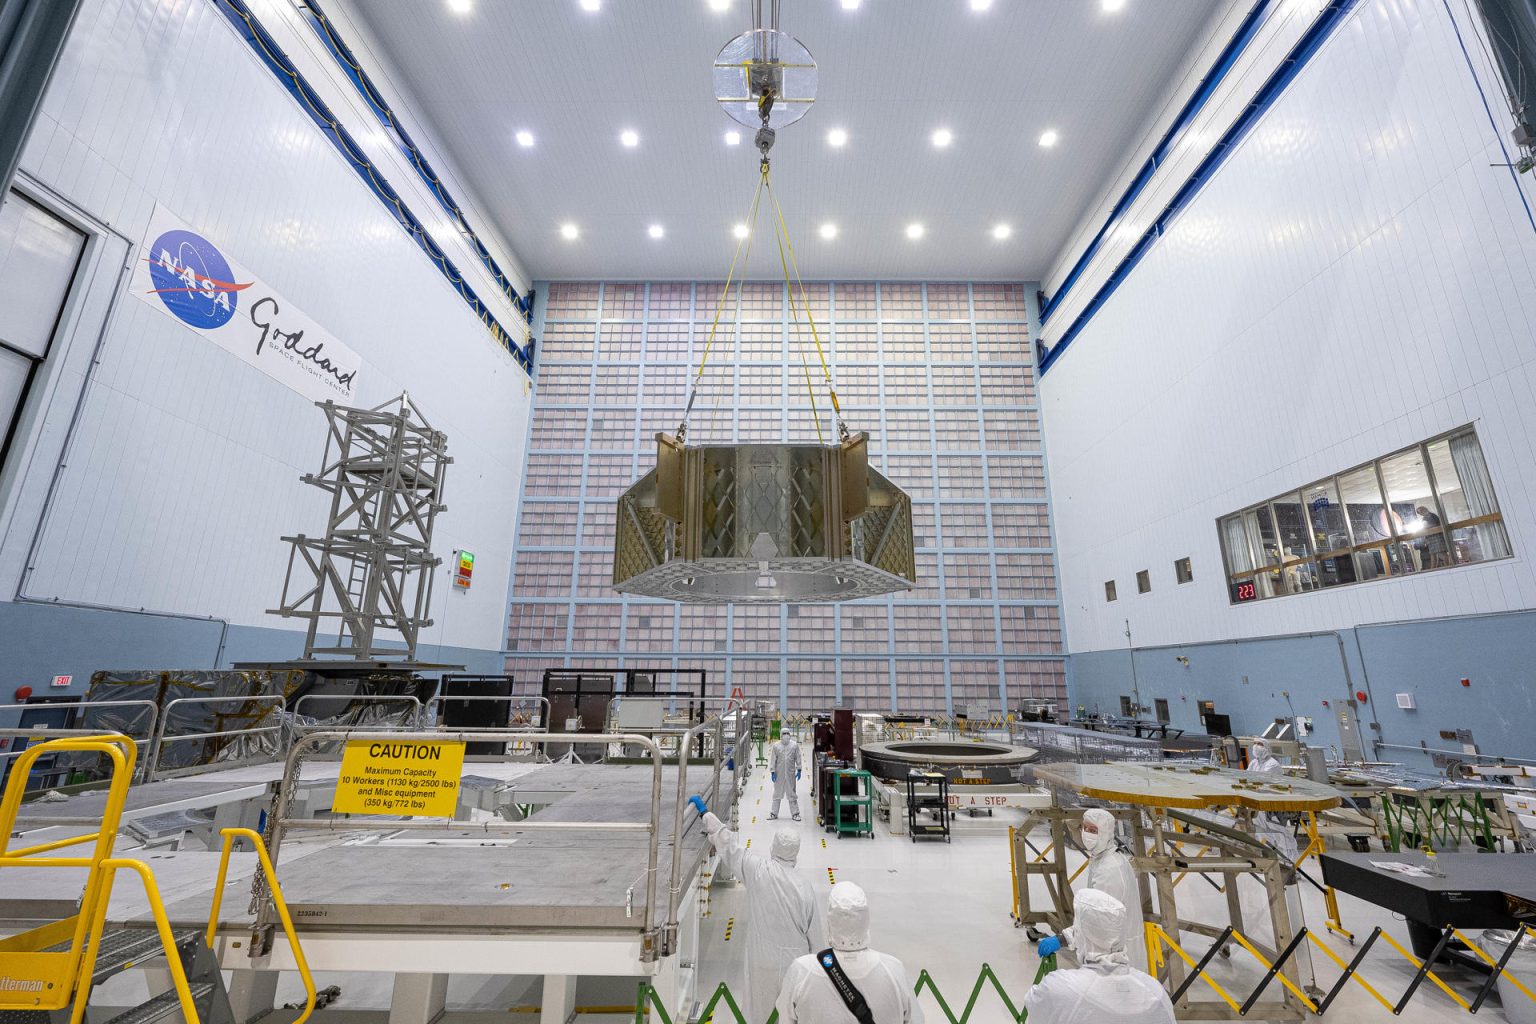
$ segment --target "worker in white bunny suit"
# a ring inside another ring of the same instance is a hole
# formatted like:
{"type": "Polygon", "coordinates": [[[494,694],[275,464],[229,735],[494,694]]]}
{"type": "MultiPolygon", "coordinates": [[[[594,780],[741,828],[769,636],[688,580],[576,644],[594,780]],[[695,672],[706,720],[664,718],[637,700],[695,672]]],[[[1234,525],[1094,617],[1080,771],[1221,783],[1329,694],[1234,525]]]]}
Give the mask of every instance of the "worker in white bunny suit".
{"type": "MultiPolygon", "coordinates": [[[[1091,808],[1084,812],[1081,827],[1082,844],[1089,859],[1080,890],[1098,890],[1119,901],[1127,909],[1122,921],[1124,932],[1122,945],[1130,967],[1145,972],[1148,966],[1140,889],[1129,857],[1118,848],[1116,837],[1116,819],[1107,810],[1091,808]]],[[[1071,927],[1063,933],[1068,945],[1076,948],[1076,937],[1071,927]]]]}

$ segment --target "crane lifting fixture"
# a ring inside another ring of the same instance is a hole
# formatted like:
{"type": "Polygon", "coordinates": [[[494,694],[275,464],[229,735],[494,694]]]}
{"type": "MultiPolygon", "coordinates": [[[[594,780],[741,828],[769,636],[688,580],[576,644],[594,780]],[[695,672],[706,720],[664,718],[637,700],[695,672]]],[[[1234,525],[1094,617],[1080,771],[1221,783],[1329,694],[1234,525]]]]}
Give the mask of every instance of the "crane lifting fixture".
{"type": "Polygon", "coordinates": [[[619,592],[699,604],[828,602],[870,597],[915,586],[916,577],[911,500],[905,492],[870,466],[867,433],[851,433],[844,420],[826,350],[808,303],[781,207],[772,187],[769,155],[778,130],[803,118],[814,101],[817,67],[800,41],[779,31],[779,0],[771,0],[771,24],[763,26],[764,0],[753,0],[754,26],[724,45],[712,66],[716,98],[730,118],[755,131],[761,162],[744,235],[738,243],[680,423],[673,434],[657,433],[657,465],[617,499],[613,583],[619,592]],[[819,444],[687,444],[688,424],[733,285],[736,289],[733,328],[741,322],[742,281],[765,194],[797,340],[810,335],[837,431],[837,443],[825,443],[808,354],[799,352],[819,444]]]}

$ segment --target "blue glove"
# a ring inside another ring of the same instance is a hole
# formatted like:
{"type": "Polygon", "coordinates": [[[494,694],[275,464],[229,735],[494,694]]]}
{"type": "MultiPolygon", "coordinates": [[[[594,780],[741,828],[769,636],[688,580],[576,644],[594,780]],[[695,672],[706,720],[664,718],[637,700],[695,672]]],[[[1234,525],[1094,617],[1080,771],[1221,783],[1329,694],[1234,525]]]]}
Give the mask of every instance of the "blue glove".
{"type": "Polygon", "coordinates": [[[690,796],[688,801],[696,810],[701,817],[708,812],[706,804],[702,797],[698,795],[690,796]]]}
{"type": "Polygon", "coordinates": [[[797,769],[796,774],[796,780],[798,781],[802,779],[803,773],[801,769],[797,769]]]}
{"type": "Polygon", "coordinates": [[[1047,936],[1039,941],[1037,948],[1037,953],[1040,958],[1056,954],[1060,949],[1062,944],[1060,938],[1056,936],[1047,936]]]}
{"type": "Polygon", "coordinates": [[[777,779],[777,772],[771,772],[771,781],[776,783],[777,779]]]}

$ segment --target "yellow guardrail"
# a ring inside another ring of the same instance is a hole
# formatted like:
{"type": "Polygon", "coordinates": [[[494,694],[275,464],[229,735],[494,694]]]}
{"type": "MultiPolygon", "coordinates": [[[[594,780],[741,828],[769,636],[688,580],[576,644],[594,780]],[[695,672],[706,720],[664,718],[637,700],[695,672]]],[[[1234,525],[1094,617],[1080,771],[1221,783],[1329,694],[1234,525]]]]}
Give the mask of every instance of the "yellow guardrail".
{"type": "Polygon", "coordinates": [[[254,831],[246,828],[226,828],[221,831],[223,844],[206,935],[206,943],[211,948],[215,939],[227,873],[234,844],[237,840],[245,839],[251,842],[258,856],[260,865],[306,992],[306,1007],[293,1024],[303,1024],[314,1011],[317,993],[313,978],[299,942],[271,860],[262,837],[254,831]]]}
{"type": "MultiPolygon", "coordinates": [[[[10,982],[0,990],[0,1010],[49,1011],[71,1007],[70,1024],[80,1024],[84,1019],[116,872],[126,868],[140,877],[179,1004],[187,1024],[197,1024],[199,1017],[161,893],[151,868],[141,860],[112,856],[137,756],[136,742],[120,733],[50,740],[24,750],[13,765],[0,806],[0,867],[88,869],[88,876],[76,915],[0,940],[0,973],[10,982]],[[95,752],[110,759],[113,770],[99,829],[92,833],[12,850],[9,846],[31,768],[41,756],[66,752],[95,752]],[[89,843],[96,844],[89,856],[42,856],[89,843]],[[68,949],[52,950],[68,941],[68,949]]],[[[313,1013],[317,993],[266,848],[259,835],[250,829],[223,829],[224,843],[206,938],[211,948],[234,841],[247,838],[254,845],[306,990],[306,1007],[294,1024],[302,1024],[313,1013]]]]}

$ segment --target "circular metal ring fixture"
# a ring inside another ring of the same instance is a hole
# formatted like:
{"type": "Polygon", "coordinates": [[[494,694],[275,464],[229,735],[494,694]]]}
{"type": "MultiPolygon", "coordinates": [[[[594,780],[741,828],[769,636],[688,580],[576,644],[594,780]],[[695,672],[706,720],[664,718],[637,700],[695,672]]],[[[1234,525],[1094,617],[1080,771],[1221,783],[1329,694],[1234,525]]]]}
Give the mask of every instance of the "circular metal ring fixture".
{"type": "Polygon", "coordinates": [[[860,748],[865,769],[885,780],[894,782],[903,781],[913,769],[938,771],[953,781],[963,778],[971,784],[1012,784],[1017,781],[1015,771],[1038,756],[1038,751],[1032,748],[998,743],[915,740],[867,743],[860,748]]]}
{"type": "Polygon", "coordinates": [[[763,126],[759,104],[765,94],[772,92],[772,102],[766,128],[778,129],[798,121],[808,113],[815,98],[817,83],[817,66],[809,51],[795,38],[775,29],[752,29],[734,38],[719,51],[713,65],[714,96],[727,114],[736,122],[753,129],[763,126]]]}

